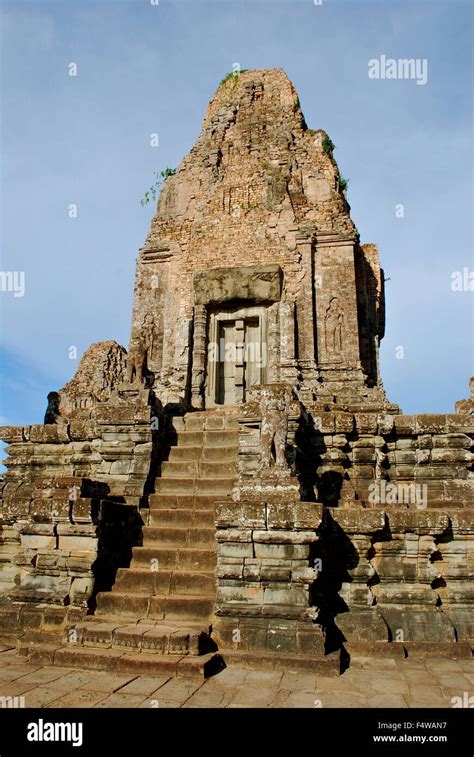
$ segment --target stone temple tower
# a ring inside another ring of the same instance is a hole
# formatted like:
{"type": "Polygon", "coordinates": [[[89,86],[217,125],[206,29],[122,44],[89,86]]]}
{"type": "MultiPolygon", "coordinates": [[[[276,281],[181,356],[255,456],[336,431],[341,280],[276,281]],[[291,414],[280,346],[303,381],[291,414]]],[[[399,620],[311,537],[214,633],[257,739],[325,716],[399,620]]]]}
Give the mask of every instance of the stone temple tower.
{"type": "Polygon", "coordinates": [[[294,87],[281,69],[232,73],[221,83],[209,105],[200,136],[175,173],[165,180],[147,239],[138,256],[129,350],[110,340],[89,347],[74,376],[61,390],[49,392],[44,424],[0,428],[0,437],[8,443],[5,475],[0,482],[0,644],[14,645],[31,661],[131,673],[210,675],[229,665],[338,673],[353,657],[378,655],[396,657],[429,654],[470,657],[474,641],[472,611],[474,550],[473,483],[474,394],[456,403],[456,413],[406,416],[386,398],[380,377],[379,345],[385,329],[384,281],[375,244],[360,244],[327,133],[307,128],[294,87]]]}
{"type": "Polygon", "coordinates": [[[151,333],[146,365],[153,375],[155,392],[163,399],[200,409],[243,402],[253,384],[284,382],[295,386],[299,398],[346,406],[388,407],[379,374],[379,344],[384,332],[384,285],[376,245],[361,245],[341,183],[330,140],[323,130],[313,131],[306,126],[295,89],[281,68],[230,75],[220,86],[209,105],[199,138],[176,172],[165,181],[148,237],[137,261],[131,345],[149,328],[151,333]]]}

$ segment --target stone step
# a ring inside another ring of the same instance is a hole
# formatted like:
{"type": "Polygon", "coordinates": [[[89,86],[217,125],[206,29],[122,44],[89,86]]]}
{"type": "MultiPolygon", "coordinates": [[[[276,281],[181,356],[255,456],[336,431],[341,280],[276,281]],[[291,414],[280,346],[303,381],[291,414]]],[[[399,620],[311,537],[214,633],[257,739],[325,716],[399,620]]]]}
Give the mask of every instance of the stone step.
{"type": "MultiPolygon", "coordinates": [[[[220,452],[216,450],[215,459],[213,460],[204,460],[199,463],[199,480],[210,478],[228,478],[237,474],[237,459],[221,461],[220,452]]],[[[234,479],[232,479],[232,486],[233,488],[234,479]]]]}
{"type": "Polygon", "coordinates": [[[90,670],[105,670],[116,674],[127,673],[141,675],[180,677],[203,679],[216,674],[225,668],[225,663],[221,655],[215,652],[200,655],[150,654],[145,652],[131,653],[118,648],[99,649],[71,644],[58,644],[54,642],[33,643],[26,641],[19,641],[18,653],[31,664],[59,666],[90,670]]]}
{"type": "Polygon", "coordinates": [[[136,652],[143,652],[153,654],[161,654],[178,655],[189,654],[194,655],[205,654],[211,651],[216,651],[217,645],[210,637],[207,629],[196,625],[192,629],[189,624],[167,624],[159,622],[155,624],[135,623],[124,624],[123,620],[117,619],[113,622],[109,620],[105,622],[94,618],[94,622],[85,622],[66,630],[64,637],[64,642],[87,647],[131,649],[136,652]]]}
{"type": "Polygon", "coordinates": [[[228,430],[224,431],[204,431],[204,448],[209,447],[214,447],[233,446],[238,449],[239,437],[237,430],[228,430]]]}
{"type": "Polygon", "coordinates": [[[205,411],[203,412],[189,413],[184,416],[182,428],[178,428],[177,431],[185,430],[189,431],[234,429],[238,429],[238,421],[236,413],[228,414],[221,413],[214,411],[210,411],[208,415],[205,411]]]}
{"type": "Polygon", "coordinates": [[[187,446],[203,448],[204,444],[204,431],[187,431],[183,430],[178,432],[177,445],[179,447],[189,447],[187,446]]]}
{"type": "Polygon", "coordinates": [[[157,548],[141,547],[133,547],[133,557],[131,568],[134,569],[144,566],[151,569],[162,570],[176,570],[206,572],[215,570],[216,564],[216,549],[181,548],[183,549],[155,547],[157,548]]]}
{"type": "Polygon", "coordinates": [[[339,676],[341,672],[341,665],[340,652],[337,651],[322,657],[282,653],[229,649],[223,649],[222,653],[227,666],[243,668],[281,671],[314,673],[324,676],[339,676]]]}
{"type": "Polygon", "coordinates": [[[237,431],[229,430],[217,431],[180,431],[178,435],[178,447],[192,446],[195,447],[209,447],[238,446],[238,435],[237,431]]]}
{"type": "Polygon", "coordinates": [[[216,579],[213,572],[201,573],[186,571],[180,571],[160,570],[156,571],[122,568],[118,570],[113,590],[121,593],[142,594],[150,596],[159,594],[163,595],[170,594],[179,595],[183,594],[201,596],[214,595],[216,590],[216,579]]]}
{"type": "Polygon", "coordinates": [[[113,590],[108,592],[99,592],[96,597],[97,607],[96,611],[98,615],[107,614],[112,614],[122,618],[125,617],[133,619],[146,618],[148,614],[149,602],[149,595],[145,594],[140,594],[122,593],[113,590]]]}
{"type": "Polygon", "coordinates": [[[179,595],[157,596],[137,595],[112,591],[110,592],[100,592],[97,596],[97,606],[98,614],[111,614],[118,617],[131,618],[149,618],[159,620],[163,619],[172,620],[178,619],[185,620],[207,619],[212,616],[214,605],[214,596],[191,596],[183,594],[179,595]]]}
{"type": "Polygon", "coordinates": [[[197,478],[199,469],[199,460],[178,460],[170,459],[170,460],[163,462],[161,470],[161,477],[164,478],[176,477],[181,478],[186,478],[190,477],[197,478]]]}
{"type": "Polygon", "coordinates": [[[177,527],[179,526],[191,528],[196,527],[206,527],[214,529],[215,525],[215,513],[214,509],[183,509],[153,509],[150,514],[150,527],[177,527]]]}
{"type": "Polygon", "coordinates": [[[210,509],[214,510],[215,502],[223,498],[219,495],[213,494],[179,493],[172,494],[160,492],[149,495],[150,510],[152,514],[160,509],[174,509],[178,510],[182,509],[191,510],[195,509],[199,510],[206,509],[210,509]]]}
{"type": "Polygon", "coordinates": [[[224,477],[216,479],[212,478],[204,477],[198,479],[190,478],[183,478],[172,477],[168,478],[158,478],[155,482],[155,489],[157,493],[168,494],[172,495],[177,494],[191,494],[196,493],[200,495],[214,493],[220,496],[230,494],[232,490],[235,479],[230,477],[224,477]]]}
{"type": "Polygon", "coordinates": [[[200,495],[215,493],[219,496],[231,495],[235,481],[235,477],[219,478],[215,479],[206,477],[202,477],[196,480],[196,493],[200,495]]]}
{"type": "Polygon", "coordinates": [[[155,481],[155,490],[157,493],[174,494],[182,493],[193,494],[195,490],[195,478],[191,477],[186,478],[157,478],[155,481]]]}
{"type": "Polygon", "coordinates": [[[214,460],[218,459],[220,462],[229,461],[233,461],[237,464],[238,454],[238,442],[236,438],[235,445],[231,446],[223,445],[217,449],[213,447],[204,447],[202,451],[202,460],[214,460]]]}
{"type": "Polygon", "coordinates": [[[180,596],[154,597],[150,598],[148,617],[154,619],[160,619],[173,620],[177,619],[186,620],[198,620],[196,619],[211,620],[213,613],[215,600],[213,596],[205,596],[197,597],[193,596],[179,595],[180,596]]]}
{"type": "Polygon", "coordinates": [[[223,462],[228,460],[232,461],[236,461],[238,456],[238,446],[236,444],[231,446],[221,446],[217,449],[213,447],[189,446],[177,446],[171,447],[169,457],[170,462],[207,460],[214,461],[218,455],[219,461],[223,462]]]}
{"type": "Polygon", "coordinates": [[[194,460],[190,461],[182,460],[170,460],[163,463],[162,468],[162,478],[185,478],[194,477],[195,479],[204,478],[228,478],[232,473],[236,474],[237,462],[228,460],[222,461],[216,449],[213,460],[194,460]]]}
{"type": "Polygon", "coordinates": [[[155,545],[165,547],[174,547],[181,548],[185,547],[196,548],[212,548],[215,544],[215,529],[213,524],[211,528],[207,527],[202,528],[196,527],[156,527],[148,526],[143,529],[143,547],[152,547],[155,545]]]}
{"type": "Polygon", "coordinates": [[[182,461],[189,461],[193,462],[201,459],[203,451],[202,446],[175,446],[171,447],[169,455],[169,462],[182,461]]]}

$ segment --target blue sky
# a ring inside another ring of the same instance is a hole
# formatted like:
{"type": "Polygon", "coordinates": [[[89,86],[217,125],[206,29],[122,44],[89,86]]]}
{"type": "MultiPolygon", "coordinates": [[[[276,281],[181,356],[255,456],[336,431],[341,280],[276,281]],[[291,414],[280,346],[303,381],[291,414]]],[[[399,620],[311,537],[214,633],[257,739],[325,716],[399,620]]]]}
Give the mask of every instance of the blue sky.
{"type": "Polygon", "coordinates": [[[309,127],[326,129],[337,147],[335,154],[343,175],[350,179],[348,199],[363,242],[377,242],[387,281],[387,333],[381,351],[382,376],[389,398],[408,412],[451,412],[454,401],[467,396],[473,356],[472,291],[452,292],[451,273],[473,268],[472,55],[472,4],[468,2],[359,2],[287,0],[161,0],[155,7],[150,0],[83,2],[20,2],[1,2],[2,61],[0,106],[2,111],[0,204],[2,271],[25,271],[25,296],[15,298],[12,292],[0,292],[1,342],[1,423],[22,424],[42,422],[48,391],[60,388],[73,374],[79,361],[69,358],[69,347],[76,346],[79,357],[90,343],[112,338],[128,345],[135,260],[147,233],[154,208],[140,206],[141,197],[153,181],[153,171],[177,165],[197,138],[208,101],[223,77],[237,61],[242,68],[282,67],[296,86],[309,127]],[[424,87],[411,80],[370,80],[367,61],[381,56],[428,60],[428,82],[424,87]],[[152,132],[159,133],[159,148],[149,146],[152,132]],[[67,75],[70,62],[77,63],[77,78],[67,75]],[[77,219],[67,215],[71,203],[77,204],[77,219]],[[404,205],[404,218],[396,218],[395,207],[404,205]],[[401,345],[405,357],[396,358],[401,345]]]}

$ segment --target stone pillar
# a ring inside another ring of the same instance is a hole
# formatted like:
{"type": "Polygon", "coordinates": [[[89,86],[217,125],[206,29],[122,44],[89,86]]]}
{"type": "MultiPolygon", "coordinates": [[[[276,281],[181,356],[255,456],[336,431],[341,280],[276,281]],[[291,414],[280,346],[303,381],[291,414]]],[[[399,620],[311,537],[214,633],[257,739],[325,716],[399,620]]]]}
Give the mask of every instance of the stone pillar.
{"type": "Polygon", "coordinates": [[[279,303],[275,303],[267,309],[267,337],[265,341],[262,341],[262,352],[261,354],[264,372],[266,372],[266,382],[271,383],[278,383],[280,380],[280,355],[281,357],[280,345],[281,337],[279,315],[279,303]]]}
{"type": "Polygon", "coordinates": [[[295,334],[295,304],[291,302],[280,302],[279,307],[280,331],[280,381],[294,384],[296,381],[296,361],[295,357],[296,353],[295,334]]]}
{"type": "Polygon", "coordinates": [[[192,404],[194,408],[202,409],[204,405],[204,389],[206,366],[206,346],[207,324],[207,311],[205,305],[196,305],[194,308],[194,336],[193,341],[191,399],[192,404]]]}
{"type": "Polygon", "coordinates": [[[298,347],[298,363],[304,378],[315,378],[316,369],[315,350],[314,303],[313,272],[313,258],[311,238],[300,232],[296,236],[297,250],[301,257],[301,268],[303,273],[297,301],[298,347]]]}
{"type": "Polygon", "coordinates": [[[235,402],[241,402],[244,398],[244,386],[245,382],[244,373],[245,367],[244,358],[245,334],[245,322],[242,318],[235,321],[235,402]]]}

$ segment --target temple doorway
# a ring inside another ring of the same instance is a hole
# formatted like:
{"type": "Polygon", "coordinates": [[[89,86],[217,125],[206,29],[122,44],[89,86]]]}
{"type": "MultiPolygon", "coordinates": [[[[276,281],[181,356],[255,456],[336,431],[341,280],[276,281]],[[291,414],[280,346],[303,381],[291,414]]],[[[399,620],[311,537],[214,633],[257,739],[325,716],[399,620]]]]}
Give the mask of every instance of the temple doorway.
{"type": "Polygon", "coordinates": [[[266,360],[266,326],[265,309],[261,307],[251,307],[247,308],[227,308],[211,314],[208,347],[207,398],[206,405],[234,405],[246,400],[250,387],[265,382],[266,360]]]}

